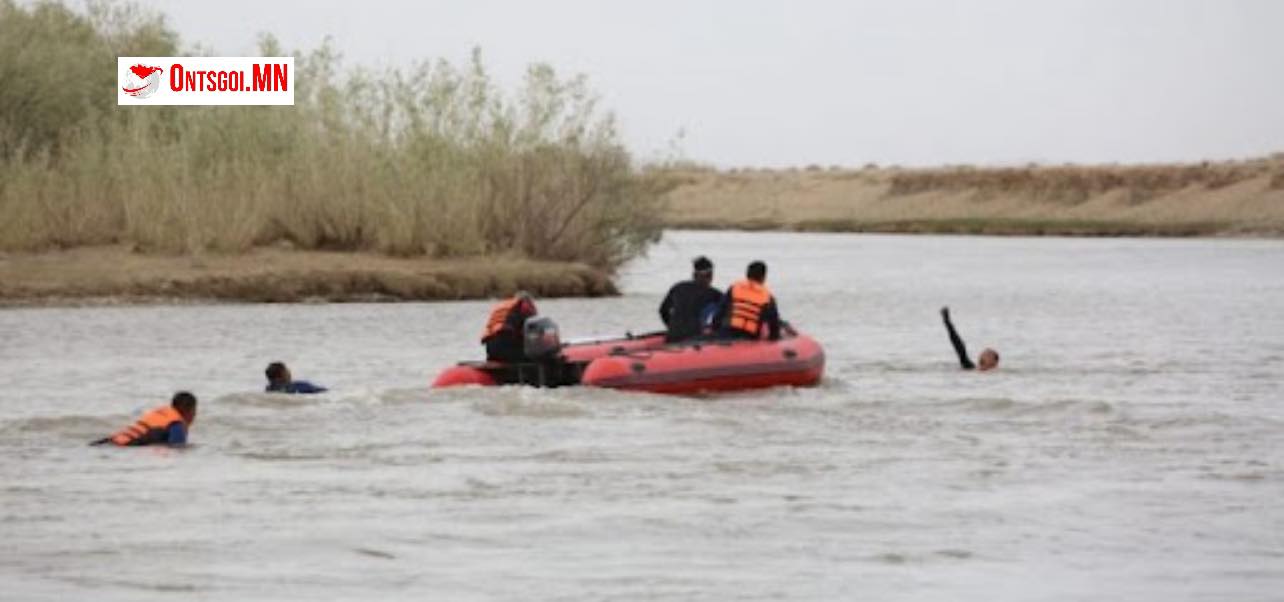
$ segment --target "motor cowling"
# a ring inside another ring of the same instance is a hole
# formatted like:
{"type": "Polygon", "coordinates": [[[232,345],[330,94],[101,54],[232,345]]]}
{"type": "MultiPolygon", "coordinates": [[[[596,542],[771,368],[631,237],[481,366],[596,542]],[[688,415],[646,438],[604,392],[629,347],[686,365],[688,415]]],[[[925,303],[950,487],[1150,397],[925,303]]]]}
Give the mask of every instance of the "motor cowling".
{"type": "Polygon", "coordinates": [[[557,355],[562,348],[558,326],[550,317],[538,317],[526,321],[524,328],[524,354],[528,359],[537,360],[550,358],[557,355]]]}

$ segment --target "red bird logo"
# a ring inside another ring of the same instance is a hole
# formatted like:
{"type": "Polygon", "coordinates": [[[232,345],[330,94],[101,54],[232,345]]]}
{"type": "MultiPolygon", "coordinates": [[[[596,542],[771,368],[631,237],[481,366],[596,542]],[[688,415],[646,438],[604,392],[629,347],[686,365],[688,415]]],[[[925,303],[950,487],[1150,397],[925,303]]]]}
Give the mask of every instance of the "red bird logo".
{"type": "Polygon", "coordinates": [[[125,93],[132,96],[140,96],[142,92],[148,88],[153,83],[146,81],[148,77],[155,73],[163,71],[162,67],[148,66],[139,64],[129,67],[129,71],[133,73],[138,79],[142,81],[141,85],[133,88],[126,86],[121,88],[125,93]]]}

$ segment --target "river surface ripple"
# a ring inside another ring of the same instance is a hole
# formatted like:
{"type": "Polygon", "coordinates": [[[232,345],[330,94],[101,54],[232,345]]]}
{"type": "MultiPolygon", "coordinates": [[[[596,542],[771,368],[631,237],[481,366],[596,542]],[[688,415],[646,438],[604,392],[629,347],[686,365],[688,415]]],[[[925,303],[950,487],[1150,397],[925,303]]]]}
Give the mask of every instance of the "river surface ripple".
{"type": "Polygon", "coordinates": [[[829,361],[823,387],[698,398],[666,397],[595,390],[472,389],[430,392],[426,385],[440,367],[474,356],[488,303],[124,307],[0,310],[0,598],[7,600],[148,600],[183,594],[203,599],[678,600],[1279,600],[1284,586],[1284,247],[1280,241],[1082,239],[670,232],[649,256],[624,270],[622,298],[540,301],[568,337],[654,329],[659,298],[698,253],[712,257],[723,287],[754,258],[766,259],[783,315],[824,343],[829,361]],[[202,402],[188,450],[85,447],[180,388],[195,390],[202,402]],[[959,371],[936,312],[947,303],[973,354],[988,344],[1001,350],[1002,368],[991,375],[959,371]],[[278,358],[334,392],[312,398],[260,395],[263,365],[278,358]]]}

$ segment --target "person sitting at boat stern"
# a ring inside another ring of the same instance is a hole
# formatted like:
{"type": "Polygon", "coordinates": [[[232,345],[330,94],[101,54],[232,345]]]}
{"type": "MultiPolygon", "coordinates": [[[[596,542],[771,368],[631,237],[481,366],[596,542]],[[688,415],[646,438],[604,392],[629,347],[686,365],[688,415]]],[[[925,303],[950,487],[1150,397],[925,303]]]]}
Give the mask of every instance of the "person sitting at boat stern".
{"type": "Polygon", "coordinates": [[[273,393],[300,394],[311,394],[327,392],[327,389],[304,380],[293,380],[291,372],[283,362],[271,362],[264,371],[268,382],[264,392],[273,393]]]}
{"type": "Polygon", "coordinates": [[[153,409],[144,414],[134,423],[111,436],[94,441],[91,445],[113,444],[119,446],[141,446],[157,444],[163,444],[171,446],[184,446],[187,442],[189,429],[194,421],[196,413],[197,399],[191,392],[181,391],[174,394],[170,405],[153,409]]]}
{"type": "Polygon", "coordinates": [[[706,257],[700,256],[693,261],[693,274],[691,279],[680,282],[672,286],[659,307],[660,316],[667,329],[666,341],[673,343],[695,338],[704,334],[705,330],[722,299],[722,293],[712,286],[714,264],[706,257]]]}
{"type": "Polygon", "coordinates": [[[729,287],[720,304],[714,323],[720,325],[719,336],[725,338],[759,339],[763,325],[767,325],[771,341],[780,339],[782,323],[776,301],[765,284],[767,265],[761,261],[754,261],[748,265],[745,279],[739,281],[729,287]]]}
{"type": "Polygon", "coordinates": [[[524,327],[527,320],[537,315],[537,309],[531,295],[521,290],[511,298],[500,302],[493,307],[481,339],[486,348],[488,361],[511,362],[520,362],[526,359],[524,349],[524,327]]]}
{"type": "Polygon", "coordinates": [[[940,312],[949,335],[951,343],[957,355],[961,368],[967,370],[988,371],[997,368],[999,361],[999,353],[992,348],[985,348],[979,355],[975,364],[969,359],[964,343],[952,324],[949,307],[942,307],[940,312]]]}

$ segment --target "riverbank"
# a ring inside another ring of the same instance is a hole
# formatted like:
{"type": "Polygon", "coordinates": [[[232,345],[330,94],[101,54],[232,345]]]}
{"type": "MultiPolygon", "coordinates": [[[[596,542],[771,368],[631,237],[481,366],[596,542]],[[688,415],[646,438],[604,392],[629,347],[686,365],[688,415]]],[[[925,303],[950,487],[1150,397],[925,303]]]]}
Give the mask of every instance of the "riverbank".
{"type": "Polygon", "coordinates": [[[210,302],[288,302],[415,301],[490,298],[526,289],[538,297],[601,296],[618,293],[607,273],[582,264],[497,257],[450,259],[397,258],[379,254],[290,250],[283,248],[258,248],[242,254],[163,255],[138,253],[120,245],[85,247],[35,254],[0,254],[0,306],[62,306],[155,303],[210,302]]]}
{"type": "Polygon", "coordinates": [[[1284,236],[1284,155],[1267,159],[1236,162],[1141,166],[1034,166],[1015,168],[952,167],[921,169],[866,167],[861,169],[819,168],[779,170],[724,170],[689,168],[668,171],[679,184],[669,194],[665,224],[669,228],[1026,235],[1116,236],[1284,236]]]}
{"type": "MultiPolygon", "coordinates": [[[[1284,157],[1219,164],[1152,166],[900,169],[896,168],[766,170],[669,169],[661,174],[674,183],[663,220],[669,228],[1016,235],[1126,236],[1284,236],[1284,157]]],[[[284,243],[236,253],[168,254],[136,251],[136,245],[80,246],[58,251],[0,254],[0,306],[84,305],[203,302],[414,301],[488,298],[525,289],[540,297],[597,296],[617,294],[608,271],[584,264],[505,257],[477,257],[444,259],[402,258],[378,253],[301,250],[284,243]]]]}

